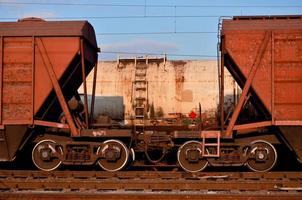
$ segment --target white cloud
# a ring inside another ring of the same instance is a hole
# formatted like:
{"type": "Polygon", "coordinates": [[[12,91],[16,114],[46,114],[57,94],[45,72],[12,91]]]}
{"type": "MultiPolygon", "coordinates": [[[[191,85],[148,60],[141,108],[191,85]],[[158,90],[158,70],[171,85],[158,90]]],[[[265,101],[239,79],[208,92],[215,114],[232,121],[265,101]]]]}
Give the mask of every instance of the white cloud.
{"type": "MultiPolygon", "coordinates": [[[[103,44],[105,45],[100,44],[101,48],[101,52],[126,52],[135,53],[139,54],[142,53],[158,54],[173,53],[177,52],[178,48],[176,44],[167,42],[163,42],[154,40],[140,39],[130,41],[108,44],[103,44]]],[[[105,59],[116,59],[117,54],[103,54],[101,53],[101,57],[105,59]]]]}

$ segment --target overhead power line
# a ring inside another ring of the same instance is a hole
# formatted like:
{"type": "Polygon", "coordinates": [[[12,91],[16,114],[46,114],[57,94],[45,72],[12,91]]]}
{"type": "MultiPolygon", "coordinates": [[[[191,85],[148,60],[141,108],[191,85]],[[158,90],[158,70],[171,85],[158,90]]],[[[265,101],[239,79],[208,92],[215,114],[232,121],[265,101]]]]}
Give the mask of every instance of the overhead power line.
{"type": "MultiPolygon", "coordinates": [[[[213,34],[217,35],[217,31],[179,31],[175,30],[173,31],[169,31],[149,32],[99,32],[95,33],[95,35],[99,36],[110,35],[108,36],[119,35],[163,35],[180,34],[213,34]]],[[[10,27],[12,28],[8,28],[7,30],[16,30],[14,31],[20,30],[14,27],[10,27]]],[[[28,30],[32,30],[28,28],[23,28],[22,30],[24,31],[28,30]]],[[[45,31],[50,30],[48,31],[53,31],[53,29],[42,29],[45,31]]]]}
{"type": "Polygon", "coordinates": [[[130,52],[114,51],[101,51],[101,55],[102,53],[107,54],[116,54],[133,55],[146,55],[161,56],[165,55],[169,56],[182,57],[194,57],[215,58],[218,56],[216,55],[210,55],[194,54],[167,54],[159,53],[143,52],[130,52]]]}
{"type": "MultiPolygon", "coordinates": [[[[142,16],[136,15],[138,16],[75,16],[57,17],[46,17],[42,19],[58,20],[75,19],[133,19],[152,18],[218,18],[223,16],[215,15],[208,16],[202,15],[180,15],[176,16],[172,15],[146,15],[142,16]]],[[[14,20],[18,19],[18,17],[2,17],[1,20],[14,20]]]]}
{"type": "Polygon", "coordinates": [[[96,33],[96,35],[161,35],[178,34],[216,34],[217,36],[217,31],[213,32],[197,31],[183,31],[185,32],[177,31],[172,31],[170,32],[114,32],[108,33],[96,33]]]}
{"type": "Polygon", "coordinates": [[[36,5],[67,6],[89,6],[110,7],[160,7],[165,8],[163,7],[170,8],[266,8],[264,7],[271,8],[293,8],[302,7],[302,5],[190,5],[188,4],[184,5],[178,4],[180,5],[157,4],[115,4],[95,3],[69,3],[49,2],[18,2],[4,1],[0,1],[1,4],[14,5],[36,5]]]}

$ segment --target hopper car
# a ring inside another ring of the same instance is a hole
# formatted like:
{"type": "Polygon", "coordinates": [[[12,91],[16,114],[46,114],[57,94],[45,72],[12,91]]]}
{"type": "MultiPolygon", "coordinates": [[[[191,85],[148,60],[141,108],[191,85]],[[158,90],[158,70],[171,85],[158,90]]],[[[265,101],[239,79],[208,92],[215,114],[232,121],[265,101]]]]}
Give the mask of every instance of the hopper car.
{"type": "Polygon", "coordinates": [[[242,16],[222,20],[219,27],[219,81],[220,85],[219,126],[202,130],[184,130],[171,127],[149,126],[140,123],[130,126],[113,127],[105,123],[97,123],[93,116],[96,87],[103,87],[96,84],[98,54],[99,50],[94,29],[87,21],[46,21],[35,18],[28,18],[13,22],[0,22],[0,161],[9,162],[21,155],[26,146],[31,145],[31,158],[35,166],[41,170],[48,171],[54,170],[63,165],[99,165],[103,170],[110,171],[124,170],[127,166],[148,167],[178,167],[189,172],[197,172],[203,170],[208,166],[245,166],[254,171],[269,171],[275,166],[278,158],[276,145],[281,144],[295,154],[298,161],[302,162],[302,16],[242,16]],[[243,91],[235,107],[227,116],[224,112],[224,73],[227,68],[243,91]],[[252,105],[257,114],[253,119],[245,120],[243,110],[247,104],[252,105]],[[88,101],[86,77],[89,73],[93,74],[91,101],[88,101]],[[81,84],[85,93],[81,96],[77,91],[81,84]]]}

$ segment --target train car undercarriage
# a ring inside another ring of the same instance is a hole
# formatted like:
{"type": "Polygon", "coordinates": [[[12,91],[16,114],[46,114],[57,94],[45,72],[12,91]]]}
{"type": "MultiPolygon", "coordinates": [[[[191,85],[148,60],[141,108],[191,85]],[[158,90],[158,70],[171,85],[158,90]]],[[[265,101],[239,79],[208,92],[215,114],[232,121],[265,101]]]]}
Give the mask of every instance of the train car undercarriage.
{"type": "Polygon", "coordinates": [[[187,139],[183,135],[176,132],[160,132],[152,131],[134,136],[128,131],[128,138],[125,131],[120,131],[121,135],[114,138],[105,136],[91,139],[75,138],[65,137],[56,135],[46,134],[37,138],[36,143],[32,151],[32,160],[36,167],[42,170],[47,171],[55,170],[61,165],[99,165],[103,170],[110,171],[116,171],[131,167],[157,168],[170,167],[179,167],[188,172],[198,172],[203,170],[208,166],[218,167],[221,166],[242,166],[246,165],[250,170],[261,172],[270,170],[275,166],[278,156],[274,145],[279,143],[274,135],[267,135],[229,140],[221,140],[218,150],[217,142],[211,139],[205,143],[200,136],[199,132],[191,133],[187,139]]]}

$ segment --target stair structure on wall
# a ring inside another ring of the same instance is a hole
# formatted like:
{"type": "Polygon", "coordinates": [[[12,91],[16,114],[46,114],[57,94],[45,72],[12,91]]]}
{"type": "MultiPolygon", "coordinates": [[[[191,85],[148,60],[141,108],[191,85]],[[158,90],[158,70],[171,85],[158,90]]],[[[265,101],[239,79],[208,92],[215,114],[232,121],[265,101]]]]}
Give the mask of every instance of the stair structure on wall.
{"type": "Polygon", "coordinates": [[[119,67],[123,66],[122,62],[130,62],[134,64],[134,73],[132,85],[132,100],[131,98],[133,109],[133,118],[135,130],[137,132],[144,132],[145,121],[148,119],[149,100],[148,97],[148,86],[147,73],[149,66],[149,64],[153,63],[157,63],[158,64],[162,62],[166,63],[166,56],[160,57],[161,58],[156,57],[152,57],[145,56],[141,57],[127,58],[121,58],[119,57],[117,62],[118,66],[119,67]]]}
{"type": "Polygon", "coordinates": [[[147,75],[148,62],[148,58],[144,58],[136,58],[135,61],[135,74],[133,84],[133,101],[134,115],[135,119],[139,119],[136,121],[143,120],[144,120],[148,109],[148,84],[146,75],[147,75]]]}

